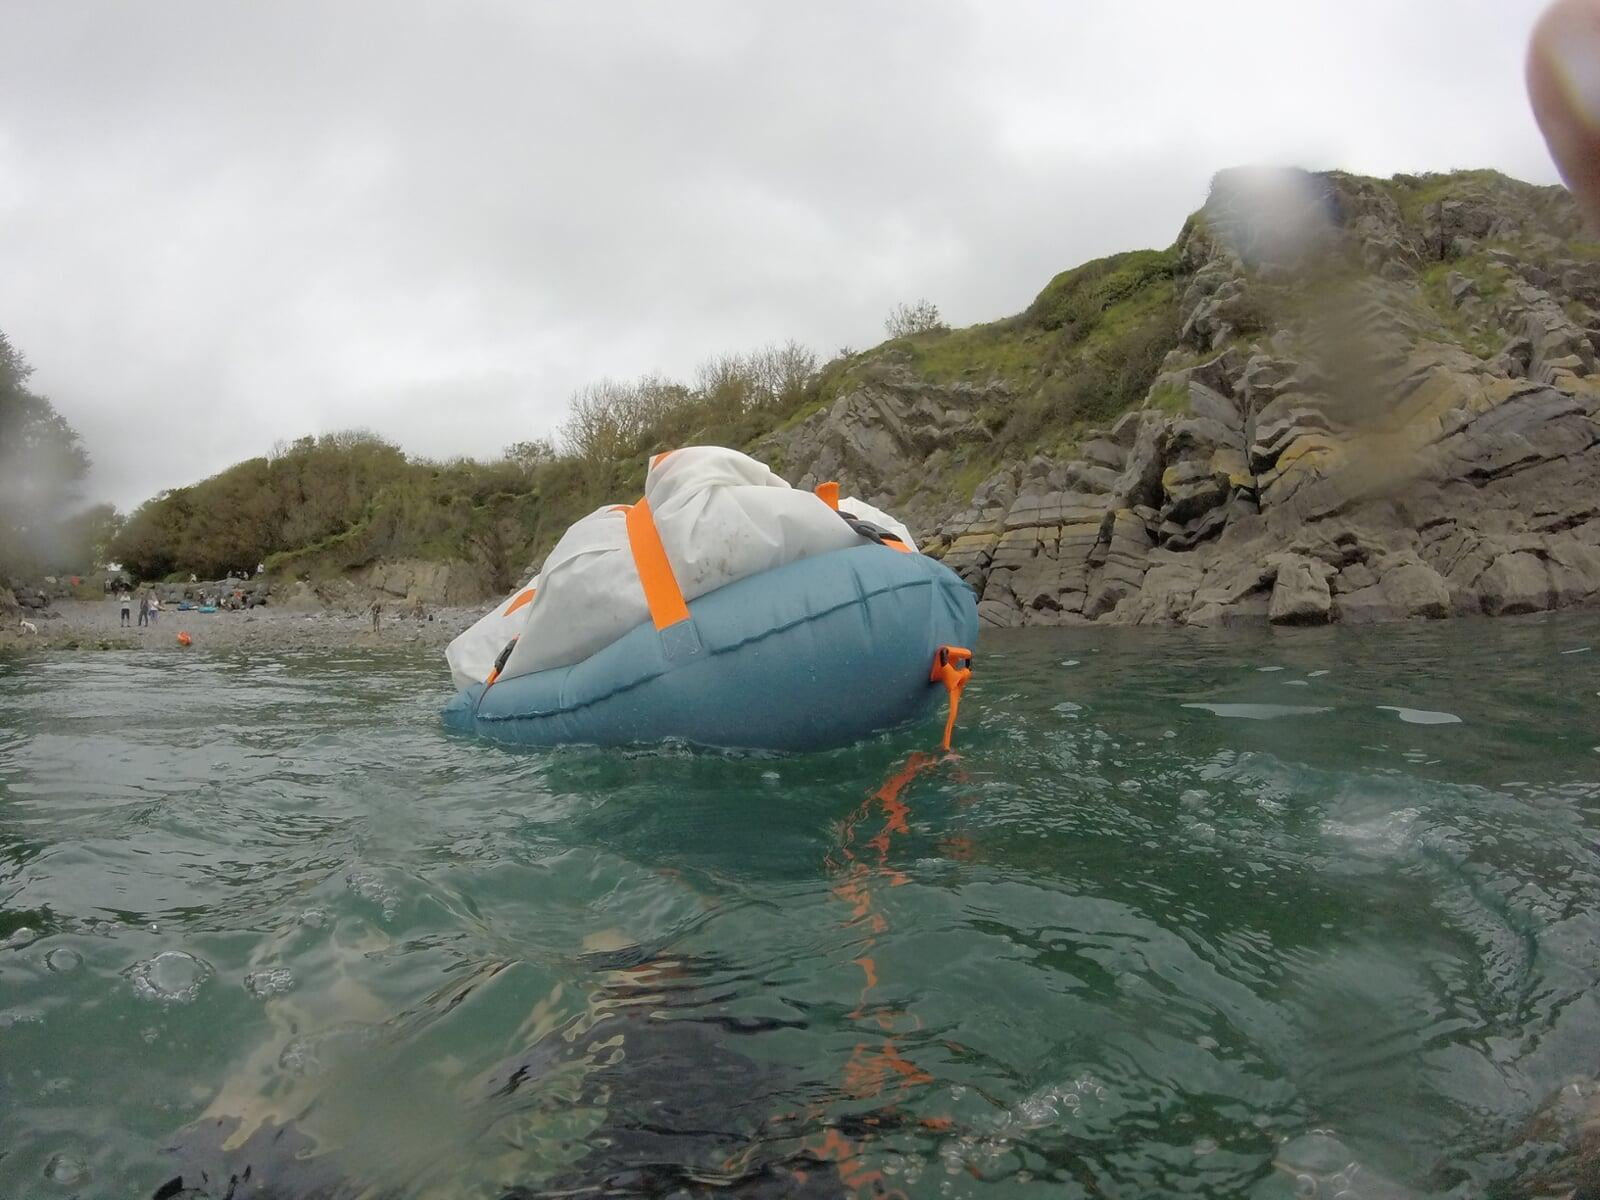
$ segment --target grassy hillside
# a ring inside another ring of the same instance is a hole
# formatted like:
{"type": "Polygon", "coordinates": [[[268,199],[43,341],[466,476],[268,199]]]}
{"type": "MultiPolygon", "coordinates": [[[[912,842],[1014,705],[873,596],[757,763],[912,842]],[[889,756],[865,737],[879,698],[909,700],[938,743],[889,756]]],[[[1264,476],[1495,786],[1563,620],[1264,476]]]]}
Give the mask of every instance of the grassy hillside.
{"type": "MultiPolygon", "coordinates": [[[[1180,344],[1179,299],[1191,279],[1182,248],[1206,236],[1205,217],[1196,213],[1170,249],[1121,253],[1068,270],[1051,279],[1024,312],[959,330],[943,326],[930,308],[882,344],[823,363],[796,345],[709,360],[689,383],[650,377],[629,382],[601,381],[575,395],[559,450],[547,443],[521,443],[493,462],[412,459],[372,434],[305,438],[268,457],[249,460],[199,483],[158,496],[135,512],[111,550],[147,578],[192,572],[205,576],[263,561],[281,572],[315,576],[345,572],[383,559],[466,560],[486,566],[497,586],[506,587],[551,547],[569,523],[596,507],[638,495],[649,454],[676,446],[710,441],[783,457],[782,432],[887,375],[939,394],[944,405],[966,405],[991,438],[964,445],[932,485],[960,501],[997,465],[1041,453],[1062,458],[1090,427],[1111,425],[1119,414],[1145,403],[1181,409],[1183,397],[1150,390],[1166,356],[1180,344]]],[[[1344,192],[1398,214],[1402,237],[1414,246],[1431,322],[1482,359],[1498,351],[1504,332],[1464,313],[1448,294],[1452,271],[1470,278],[1493,301],[1511,276],[1505,265],[1427,248],[1442,200],[1484,206],[1503,192],[1521,206],[1560,206],[1563,197],[1486,171],[1448,176],[1401,176],[1381,181],[1339,176],[1344,192]]],[[[1289,307],[1305,300],[1305,284],[1261,280],[1255,292],[1289,307]]],[[[1358,277],[1370,268],[1352,260],[1337,268],[1358,277]]],[[[1237,337],[1248,337],[1257,325],[1235,319],[1237,337]]],[[[1568,253],[1584,254],[1586,244],[1563,238],[1568,253]]],[[[775,469],[802,469],[801,462],[772,461],[775,469]]]]}

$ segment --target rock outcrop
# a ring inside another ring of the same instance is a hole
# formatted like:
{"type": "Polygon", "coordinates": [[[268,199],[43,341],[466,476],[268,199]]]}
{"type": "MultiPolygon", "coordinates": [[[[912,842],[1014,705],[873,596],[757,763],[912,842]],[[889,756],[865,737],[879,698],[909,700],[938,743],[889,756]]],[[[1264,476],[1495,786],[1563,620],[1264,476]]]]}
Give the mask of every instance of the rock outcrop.
{"type": "Polygon", "coordinates": [[[385,599],[407,606],[462,606],[482,603],[487,598],[497,598],[502,593],[494,588],[486,567],[463,561],[439,561],[408,559],[376,563],[355,575],[355,582],[385,599]]]}
{"type": "Polygon", "coordinates": [[[1209,625],[1249,619],[1293,624],[1525,613],[1600,602],[1600,270],[1565,193],[1488,175],[1372,181],[1335,174],[1225,172],[1179,243],[1177,337],[1141,407],[1103,428],[1077,429],[1073,454],[997,460],[966,503],[947,493],[951,461],[981,462],[991,435],[976,413],[996,400],[982,385],[934,386],[892,369],[811,418],[784,443],[784,464],[796,484],[832,477],[876,502],[900,505],[924,543],[974,586],[984,622],[1000,626],[1089,623],[1209,625]]]}
{"type": "Polygon", "coordinates": [[[950,471],[953,448],[986,444],[992,437],[974,414],[987,403],[1006,400],[1003,386],[979,386],[963,383],[934,387],[903,365],[890,360],[867,369],[860,384],[799,424],[771,438],[756,454],[779,464],[801,463],[791,481],[807,489],[825,480],[848,479],[854,494],[878,507],[893,508],[903,519],[925,526],[949,510],[942,478],[950,471]]]}

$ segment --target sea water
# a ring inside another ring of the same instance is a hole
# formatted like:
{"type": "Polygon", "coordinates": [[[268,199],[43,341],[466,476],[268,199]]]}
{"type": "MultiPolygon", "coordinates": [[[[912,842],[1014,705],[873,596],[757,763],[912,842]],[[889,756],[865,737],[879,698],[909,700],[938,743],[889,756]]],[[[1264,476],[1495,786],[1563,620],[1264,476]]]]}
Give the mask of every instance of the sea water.
{"type": "Polygon", "coordinates": [[[287,1195],[499,1196],[513,1188],[630,1194],[1001,1196],[1409,1196],[1509,1194],[1550,1164],[1592,1100],[1600,1067],[1600,619],[1575,616],[1358,629],[986,634],[950,758],[932,755],[938,721],[827,754],[775,758],[685,750],[513,752],[444,733],[436,716],[450,689],[441,662],[408,652],[66,654],[0,659],[0,1198],[139,1196],[219,1162],[287,1195]]]}

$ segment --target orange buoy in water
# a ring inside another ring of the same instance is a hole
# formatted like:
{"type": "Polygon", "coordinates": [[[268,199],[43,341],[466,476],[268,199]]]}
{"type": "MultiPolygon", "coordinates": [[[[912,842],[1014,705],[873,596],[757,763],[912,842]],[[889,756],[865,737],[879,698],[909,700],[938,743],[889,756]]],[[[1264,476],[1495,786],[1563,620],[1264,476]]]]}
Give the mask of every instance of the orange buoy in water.
{"type": "Polygon", "coordinates": [[[192,639],[190,634],[186,631],[180,631],[177,635],[176,641],[182,646],[187,647],[192,644],[192,639]]]}

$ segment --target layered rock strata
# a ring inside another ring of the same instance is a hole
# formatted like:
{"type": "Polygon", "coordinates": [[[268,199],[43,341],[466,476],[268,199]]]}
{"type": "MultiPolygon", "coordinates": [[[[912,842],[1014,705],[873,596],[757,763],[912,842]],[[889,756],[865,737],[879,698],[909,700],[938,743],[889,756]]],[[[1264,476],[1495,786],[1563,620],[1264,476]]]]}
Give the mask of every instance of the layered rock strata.
{"type": "Polygon", "coordinates": [[[787,444],[791,480],[837,477],[880,503],[915,494],[914,528],[980,595],[980,615],[990,625],[1308,623],[1524,613],[1600,602],[1600,273],[1565,194],[1494,177],[1466,179],[1430,201],[1425,180],[1379,183],[1336,174],[1234,172],[1219,177],[1209,203],[1183,234],[1177,340],[1141,407],[1102,429],[1080,430],[1073,456],[1001,462],[965,504],[926,485],[955,454],[980,449],[990,433],[974,418],[984,386],[936,387],[903,375],[841,397],[787,444]]]}

